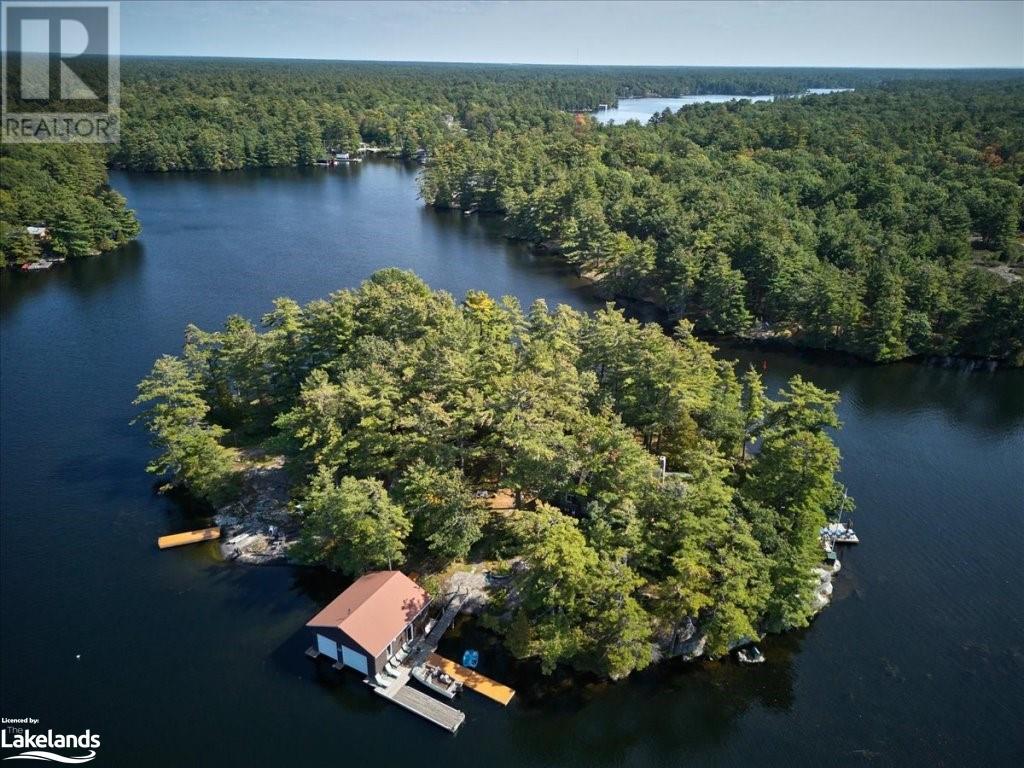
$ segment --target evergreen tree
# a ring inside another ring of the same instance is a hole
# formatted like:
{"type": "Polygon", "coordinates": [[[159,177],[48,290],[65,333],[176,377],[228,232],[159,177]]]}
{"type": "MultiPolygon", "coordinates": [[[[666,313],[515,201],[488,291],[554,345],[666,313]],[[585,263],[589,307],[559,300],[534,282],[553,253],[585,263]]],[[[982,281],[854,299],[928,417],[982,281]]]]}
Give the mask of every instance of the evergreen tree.
{"type": "Polygon", "coordinates": [[[232,452],[218,442],[227,433],[223,427],[209,424],[206,419],[210,409],[202,397],[202,386],[189,372],[184,361],[176,357],[164,356],[157,360],[149,376],[139,384],[135,405],[149,404],[141,418],[154,436],[154,445],[162,451],[146,469],[156,474],[172,474],[184,482],[197,496],[213,503],[220,502],[228,492],[233,468],[232,452]]]}
{"type": "Polygon", "coordinates": [[[381,483],[375,480],[344,477],[336,484],[329,470],[323,468],[312,477],[309,489],[303,499],[301,510],[303,524],[299,550],[300,557],[310,562],[323,563],[353,576],[378,568],[392,569],[401,565],[411,524],[403,509],[392,501],[381,483]]]}
{"type": "Polygon", "coordinates": [[[464,559],[472,546],[481,536],[484,510],[480,500],[475,497],[461,472],[456,469],[442,470],[420,461],[408,468],[401,478],[398,495],[405,509],[412,516],[414,536],[425,543],[431,554],[445,561],[464,559]]]}

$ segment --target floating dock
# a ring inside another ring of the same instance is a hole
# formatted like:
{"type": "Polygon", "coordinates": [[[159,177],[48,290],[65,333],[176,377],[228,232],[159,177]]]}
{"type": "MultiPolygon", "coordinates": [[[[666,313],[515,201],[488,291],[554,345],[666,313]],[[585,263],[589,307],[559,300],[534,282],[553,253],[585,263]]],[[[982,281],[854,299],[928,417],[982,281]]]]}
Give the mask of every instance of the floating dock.
{"type": "Polygon", "coordinates": [[[821,536],[830,539],[833,544],[859,544],[859,538],[849,523],[832,522],[821,529],[821,536]]]}
{"type": "Polygon", "coordinates": [[[221,530],[219,526],[213,527],[159,537],[157,541],[158,547],[162,549],[170,548],[209,540],[218,539],[221,535],[221,530]]]}
{"type": "Polygon", "coordinates": [[[431,653],[426,662],[438,668],[467,687],[486,697],[506,706],[515,694],[514,690],[483,675],[435,653],[431,653]]]}
{"type": "Polygon", "coordinates": [[[425,693],[410,687],[408,683],[410,671],[406,666],[399,673],[396,680],[386,687],[373,686],[376,693],[405,709],[455,734],[465,720],[465,713],[425,693]]]}

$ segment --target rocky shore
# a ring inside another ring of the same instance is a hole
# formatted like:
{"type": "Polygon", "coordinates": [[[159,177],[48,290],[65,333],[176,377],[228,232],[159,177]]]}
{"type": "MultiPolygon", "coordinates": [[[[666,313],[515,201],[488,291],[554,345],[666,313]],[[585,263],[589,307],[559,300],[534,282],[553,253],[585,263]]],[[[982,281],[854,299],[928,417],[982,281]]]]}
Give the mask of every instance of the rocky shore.
{"type": "MultiPolygon", "coordinates": [[[[298,538],[299,527],[289,506],[290,480],[285,470],[283,457],[267,457],[259,455],[245,455],[241,479],[241,493],[237,500],[218,509],[215,520],[222,528],[221,551],[226,559],[253,565],[285,564],[291,562],[289,551],[298,538]]],[[[485,563],[474,563],[450,574],[440,590],[443,596],[464,595],[462,613],[481,615],[491,601],[493,591],[509,577],[494,579],[485,563]]],[[[654,634],[661,658],[680,658],[690,661],[704,656],[707,638],[697,623],[688,617],[683,623],[654,634]]],[[[830,604],[833,590],[833,579],[840,566],[837,560],[834,567],[822,565],[814,569],[817,582],[813,599],[814,611],[818,613],[830,604]]],[[[730,646],[730,650],[747,644],[752,640],[740,637],[730,646]]],[[[511,573],[521,569],[523,563],[514,560],[509,566],[511,573]]]]}
{"type": "MultiPolygon", "coordinates": [[[[494,585],[486,564],[475,563],[450,575],[444,584],[442,592],[445,596],[464,595],[461,613],[477,616],[481,615],[491,601],[494,585]]],[[[707,640],[706,635],[692,619],[687,617],[685,621],[675,627],[656,632],[654,637],[658,653],[656,659],[680,658],[687,661],[697,660],[705,655],[707,640]]],[[[833,577],[841,569],[838,559],[833,567],[822,565],[814,569],[817,582],[813,599],[814,614],[819,613],[830,604],[833,591],[833,577]]],[[[753,642],[752,638],[742,637],[730,643],[729,651],[740,648],[753,642]]],[[[513,561],[508,569],[514,573],[524,565],[519,561],[513,561]]],[[[499,618],[499,623],[510,619],[512,611],[507,611],[505,616],[499,618]]],[[[514,603],[515,597],[510,594],[505,603],[507,608],[509,597],[514,603]]],[[[499,582],[503,583],[507,577],[502,577],[499,582]]]]}
{"type": "Polygon", "coordinates": [[[242,471],[241,492],[237,500],[216,510],[215,521],[222,529],[220,544],[222,554],[226,559],[256,565],[289,563],[288,551],[298,538],[299,527],[289,507],[289,495],[290,481],[284,467],[284,457],[267,457],[246,455],[246,468],[242,471]]]}

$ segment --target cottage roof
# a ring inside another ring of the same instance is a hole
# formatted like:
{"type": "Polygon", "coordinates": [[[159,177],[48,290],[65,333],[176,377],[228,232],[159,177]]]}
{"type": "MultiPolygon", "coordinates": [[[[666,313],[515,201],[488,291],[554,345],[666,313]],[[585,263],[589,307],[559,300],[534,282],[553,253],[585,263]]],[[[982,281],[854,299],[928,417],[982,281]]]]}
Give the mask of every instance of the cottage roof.
{"type": "Polygon", "coordinates": [[[308,622],[307,627],[330,627],[339,629],[369,654],[378,657],[386,648],[422,610],[429,602],[428,594],[400,571],[381,571],[364,574],[308,622]]]}

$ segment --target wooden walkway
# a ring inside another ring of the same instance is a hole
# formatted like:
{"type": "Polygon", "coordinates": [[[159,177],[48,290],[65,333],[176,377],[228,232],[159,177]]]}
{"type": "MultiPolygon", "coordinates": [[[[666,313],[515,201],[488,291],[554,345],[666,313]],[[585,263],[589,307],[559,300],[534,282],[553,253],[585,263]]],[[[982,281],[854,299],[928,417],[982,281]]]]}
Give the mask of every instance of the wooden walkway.
{"type": "Polygon", "coordinates": [[[420,665],[432,654],[441,638],[454,620],[466,599],[466,595],[456,594],[451,597],[442,615],[436,622],[428,635],[418,641],[402,665],[398,666],[396,674],[382,677],[377,681],[367,678],[366,682],[373,687],[377,694],[453,733],[457,731],[465,719],[464,713],[419,690],[409,686],[412,668],[420,665]]]}
{"type": "MultiPolygon", "coordinates": [[[[372,687],[377,694],[455,734],[465,720],[464,713],[432,696],[409,685],[412,669],[427,663],[437,666],[472,689],[502,704],[507,704],[514,694],[513,690],[445,658],[438,656],[435,652],[441,638],[451,625],[468,597],[468,593],[457,593],[450,596],[442,615],[434,624],[428,634],[417,642],[403,663],[397,666],[393,674],[384,674],[375,679],[368,678],[364,681],[372,687]]],[[[316,654],[316,648],[311,648],[306,655],[316,654]]]]}
{"type": "Polygon", "coordinates": [[[376,685],[367,678],[366,682],[372,686],[377,694],[453,733],[457,731],[465,719],[464,713],[423,692],[408,686],[412,668],[402,664],[394,677],[385,677],[387,686],[376,685]]]}
{"type": "MultiPolygon", "coordinates": [[[[444,728],[454,734],[465,720],[465,714],[433,697],[407,685],[400,686],[389,699],[400,706],[444,728]]],[[[376,689],[381,695],[385,695],[382,689],[376,689]]]]}
{"type": "Polygon", "coordinates": [[[474,691],[503,705],[507,705],[515,694],[514,690],[483,675],[435,653],[431,653],[426,662],[438,668],[474,691]]]}

